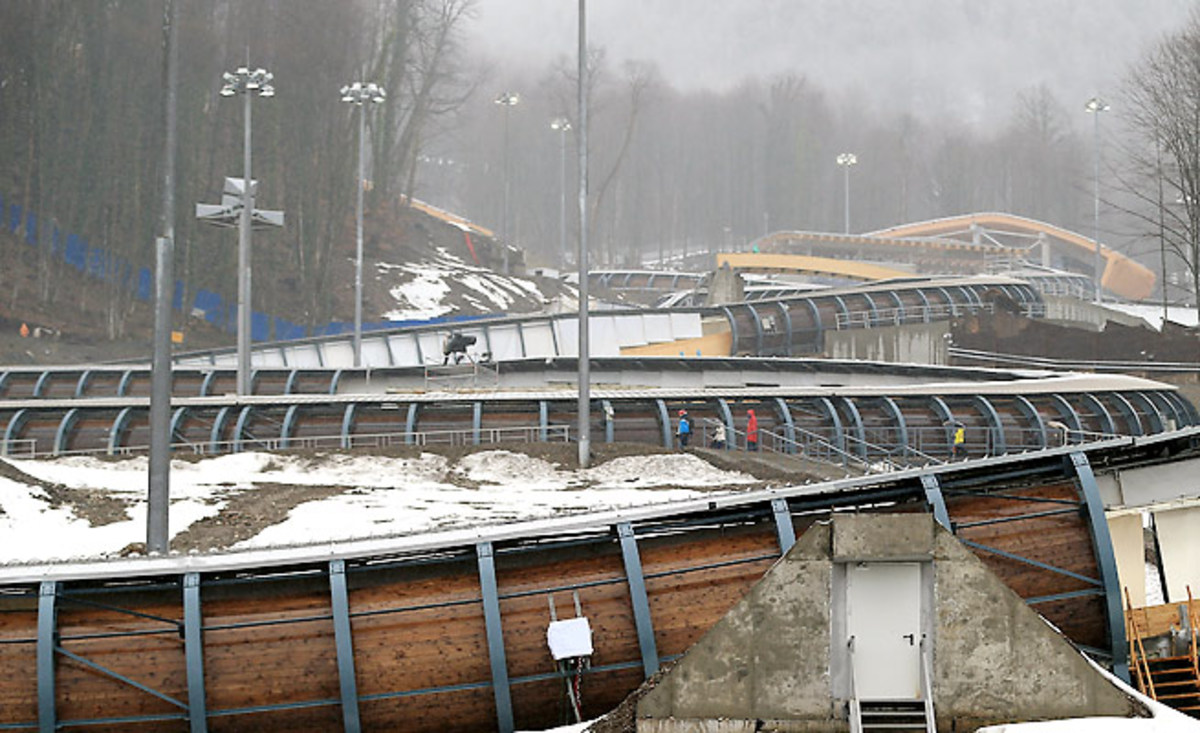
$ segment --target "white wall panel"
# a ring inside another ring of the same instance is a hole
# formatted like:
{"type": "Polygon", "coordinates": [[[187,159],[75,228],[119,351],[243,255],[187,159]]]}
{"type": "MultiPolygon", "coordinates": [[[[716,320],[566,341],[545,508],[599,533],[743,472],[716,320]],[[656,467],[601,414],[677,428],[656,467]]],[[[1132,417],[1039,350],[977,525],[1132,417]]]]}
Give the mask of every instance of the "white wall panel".
{"type": "Polygon", "coordinates": [[[700,315],[697,313],[672,313],[670,315],[674,339],[686,339],[699,338],[703,335],[700,315]]]}
{"type": "Polygon", "coordinates": [[[1187,600],[1187,586],[1191,586],[1194,596],[1200,595],[1200,507],[1188,507],[1154,512],[1154,517],[1168,596],[1167,603],[1176,603],[1187,600]]]}

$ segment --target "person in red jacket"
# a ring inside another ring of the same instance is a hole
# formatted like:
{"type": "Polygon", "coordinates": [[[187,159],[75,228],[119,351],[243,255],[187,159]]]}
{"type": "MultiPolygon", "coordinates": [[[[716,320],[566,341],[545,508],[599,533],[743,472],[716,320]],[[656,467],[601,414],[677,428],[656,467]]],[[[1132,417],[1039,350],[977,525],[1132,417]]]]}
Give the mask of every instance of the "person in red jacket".
{"type": "Polygon", "coordinates": [[[753,409],[747,411],[748,418],[747,423],[746,433],[747,451],[757,451],[759,435],[758,430],[758,423],[757,418],[753,409]]]}

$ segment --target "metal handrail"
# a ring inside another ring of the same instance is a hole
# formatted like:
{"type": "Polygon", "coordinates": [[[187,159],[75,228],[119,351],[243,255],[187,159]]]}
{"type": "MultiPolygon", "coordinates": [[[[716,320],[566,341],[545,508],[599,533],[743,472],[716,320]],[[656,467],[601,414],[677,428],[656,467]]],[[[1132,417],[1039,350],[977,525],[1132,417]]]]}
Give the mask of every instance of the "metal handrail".
{"type": "Polygon", "coordinates": [[[1131,603],[1128,586],[1124,590],[1126,606],[1127,635],[1130,641],[1130,654],[1139,691],[1153,699],[1157,698],[1141,633],[1137,625],[1134,615],[1134,608],[1131,603]]]}
{"type": "Polygon", "coordinates": [[[1188,599],[1188,620],[1190,628],[1190,653],[1193,672],[1196,682],[1200,685],[1200,654],[1198,654],[1198,635],[1200,635],[1197,628],[1200,624],[1200,613],[1197,613],[1193,601],[1192,594],[1189,583],[1186,587],[1188,599]]]}
{"type": "MultiPolygon", "coordinates": [[[[569,442],[571,426],[567,425],[546,425],[545,429],[545,441],[541,439],[542,426],[483,428],[477,434],[471,429],[457,430],[358,434],[349,436],[348,445],[344,443],[342,434],[297,437],[247,438],[240,440],[192,442],[188,441],[171,443],[170,451],[200,455],[212,455],[232,453],[235,445],[241,444],[244,449],[251,448],[271,451],[297,449],[311,450],[368,447],[376,448],[409,445],[420,447],[431,445],[463,446],[508,443],[553,442],[569,442]]],[[[106,448],[37,452],[32,446],[27,458],[102,455],[128,456],[148,452],[149,446],[121,446],[111,452],[106,448]]]]}
{"type": "Polygon", "coordinates": [[[862,733],[861,705],[857,694],[857,670],[854,662],[855,656],[855,638],[852,634],[848,640],[848,659],[850,687],[850,700],[849,721],[851,733],[862,733]]]}
{"type": "Polygon", "coordinates": [[[921,691],[924,702],[926,733],[936,733],[935,716],[932,689],[932,674],[929,651],[926,636],[922,634],[919,647],[921,662],[921,691]]]}

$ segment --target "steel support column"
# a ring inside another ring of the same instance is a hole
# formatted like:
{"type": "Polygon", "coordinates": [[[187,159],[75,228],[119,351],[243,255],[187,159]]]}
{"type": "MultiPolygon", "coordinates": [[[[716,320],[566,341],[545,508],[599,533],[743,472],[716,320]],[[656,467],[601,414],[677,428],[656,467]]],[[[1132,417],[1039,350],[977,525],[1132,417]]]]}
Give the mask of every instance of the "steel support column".
{"type": "Polygon", "coordinates": [[[285,450],[291,447],[290,442],[292,433],[294,430],[297,416],[299,412],[299,404],[294,404],[289,406],[285,414],[280,434],[280,448],[285,450]]]}
{"type": "Polygon", "coordinates": [[[344,410],[341,428],[340,442],[342,449],[348,449],[352,447],[351,437],[354,427],[358,403],[348,403],[344,410]]]}
{"type": "MultiPolygon", "coordinates": [[[[728,436],[735,436],[735,426],[732,412],[729,407],[727,399],[723,398],[717,398],[718,411],[725,425],[728,436]]],[[[732,440],[726,439],[726,449],[732,449],[732,446],[736,445],[736,440],[732,440]]]]}
{"type": "Polygon", "coordinates": [[[415,437],[419,407],[419,403],[413,402],[408,405],[405,427],[405,444],[412,445],[415,441],[415,437]]]}
{"type": "Polygon", "coordinates": [[[340,689],[340,696],[344,729],[346,733],[358,733],[361,729],[355,668],[351,622],[349,608],[348,590],[344,559],[334,559],[329,562],[329,573],[332,610],[340,689]]]}
{"type": "Polygon", "coordinates": [[[539,440],[546,443],[548,435],[548,402],[545,400],[538,400],[539,427],[539,440]]]}
{"type": "Polygon", "coordinates": [[[473,401],[472,420],[473,445],[481,445],[482,418],[483,405],[482,401],[473,401]]]}
{"type": "Polygon", "coordinates": [[[656,399],[655,402],[661,428],[662,440],[662,444],[666,449],[674,449],[670,418],[665,402],[661,399],[656,399]]]}
{"type": "Polygon", "coordinates": [[[614,442],[614,421],[613,417],[615,414],[610,400],[605,399],[600,401],[604,417],[605,442],[610,443],[614,442]]]}
{"type": "Polygon", "coordinates": [[[1073,452],[1069,458],[1085,504],[1099,571],[1105,594],[1108,630],[1114,673],[1126,683],[1130,682],[1128,662],[1129,654],[1121,592],[1116,559],[1102,500],[1094,473],[1086,454],[1082,452],[1073,452]]]}
{"type": "Polygon", "coordinates": [[[53,733],[57,729],[55,677],[55,648],[57,644],[57,614],[56,597],[58,593],[58,584],[53,581],[42,581],[39,588],[37,645],[36,653],[38,713],[39,732],[44,733],[53,733]]]}
{"type": "Polygon", "coordinates": [[[507,664],[504,644],[493,545],[489,542],[476,544],[481,594],[497,718],[497,727],[500,733],[512,733],[515,729],[507,664]]]}
{"type": "Polygon", "coordinates": [[[644,674],[647,679],[658,671],[659,661],[642,566],[636,538],[631,523],[618,523],[617,528],[632,605],[644,670],[644,674]]]}
{"type": "Polygon", "coordinates": [[[203,622],[201,602],[201,577],[199,573],[188,573],[183,576],[184,636],[188,699],[188,712],[190,724],[190,733],[205,733],[207,729],[206,690],[204,673],[203,640],[203,622]]]}
{"type": "Polygon", "coordinates": [[[771,500],[771,505],[778,539],[782,555],[786,555],[796,542],[794,526],[786,498],[776,498],[771,500]]]}

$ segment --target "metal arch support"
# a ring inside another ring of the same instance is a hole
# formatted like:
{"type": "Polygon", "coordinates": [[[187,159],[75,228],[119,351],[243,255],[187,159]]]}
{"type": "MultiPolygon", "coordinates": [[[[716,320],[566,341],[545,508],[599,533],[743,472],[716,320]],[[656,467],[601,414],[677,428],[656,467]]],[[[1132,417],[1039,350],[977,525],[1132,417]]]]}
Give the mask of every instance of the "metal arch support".
{"type": "Polygon", "coordinates": [[[233,448],[234,452],[241,452],[243,448],[244,435],[254,409],[253,405],[246,405],[241,410],[236,421],[233,439],[233,448]]]}
{"type": "Polygon", "coordinates": [[[645,582],[636,537],[631,524],[626,522],[616,525],[632,604],[635,623],[637,631],[645,678],[649,678],[659,670],[659,660],[645,582]]]}
{"type": "Polygon", "coordinates": [[[300,371],[299,369],[292,369],[289,373],[285,386],[284,394],[289,395],[294,394],[295,385],[297,381],[300,371]]]}
{"type": "MultiPolygon", "coordinates": [[[[491,331],[487,323],[481,324],[481,329],[484,339],[486,349],[489,354],[493,354],[495,353],[492,346],[491,331]]],[[[551,324],[551,332],[556,331],[551,324]]]]}
{"type": "Polygon", "coordinates": [[[91,369],[83,371],[76,385],[76,388],[74,394],[75,398],[79,398],[83,397],[92,375],[94,373],[91,369]]]}
{"type": "Polygon", "coordinates": [[[808,308],[812,316],[813,328],[815,335],[815,344],[817,352],[824,349],[824,328],[819,308],[812,298],[806,298],[802,300],[808,308]]]}
{"type": "Polygon", "coordinates": [[[954,417],[953,413],[945,401],[940,397],[936,395],[932,395],[928,398],[932,408],[943,427],[947,450],[952,452],[953,430],[954,417]]]}
{"type": "Polygon", "coordinates": [[[512,733],[515,729],[508,672],[504,642],[493,546],[491,542],[483,542],[476,545],[482,603],[483,607],[494,696],[497,715],[497,727],[500,733],[512,733]]]}
{"type": "Polygon", "coordinates": [[[326,362],[323,345],[321,341],[313,341],[313,347],[318,359],[318,365],[322,367],[326,367],[326,362]]]}
{"type": "Polygon", "coordinates": [[[859,411],[853,399],[841,396],[836,396],[831,398],[840,401],[846,408],[849,413],[857,443],[851,450],[862,458],[867,459],[866,440],[864,425],[859,411]]]}
{"type": "Polygon", "coordinates": [[[134,372],[131,368],[123,374],[118,386],[117,396],[127,396],[129,388],[134,376],[134,372]]]}
{"type": "Polygon", "coordinates": [[[183,422],[186,418],[190,409],[184,405],[175,409],[170,422],[169,443],[174,443],[176,438],[180,435],[180,428],[183,422]]]}
{"type": "Polygon", "coordinates": [[[781,555],[785,555],[796,543],[794,524],[793,524],[789,506],[785,498],[779,497],[771,500],[771,506],[779,544],[781,551],[781,555]]]}
{"type": "Polygon", "coordinates": [[[1095,476],[1086,454],[1082,452],[1070,453],[1070,460],[1086,509],[1102,585],[1105,595],[1109,640],[1111,649],[1114,673],[1128,684],[1130,680],[1128,664],[1129,652],[1125,629],[1124,613],[1116,559],[1102,500],[1095,476]]]}
{"type": "Polygon", "coordinates": [[[784,354],[787,358],[792,356],[792,336],[793,332],[789,306],[787,302],[783,301],[776,301],[776,305],[780,310],[785,332],[784,345],[784,354]]]}
{"type": "Polygon", "coordinates": [[[1063,419],[1067,421],[1068,427],[1076,432],[1077,434],[1082,433],[1083,429],[1081,418],[1069,401],[1059,394],[1056,393],[1049,395],[1050,402],[1055,405],[1063,419]]]}
{"type": "MultiPolygon", "coordinates": [[[[777,397],[774,400],[777,413],[784,424],[785,431],[785,438],[788,440],[786,453],[795,453],[795,426],[790,409],[783,398],[777,397]]],[[[730,427],[732,427],[732,421],[730,418],[730,427]]]]}
{"type": "Polygon", "coordinates": [[[331,378],[329,387],[328,394],[333,395],[338,393],[339,386],[344,373],[344,369],[337,369],[333,374],[331,378]]]}
{"type": "Polygon", "coordinates": [[[5,392],[7,387],[8,381],[11,375],[11,371],[5,371],[0,372],[0,395],[3,395],[5,392]]]}
{"type": "Polygon", "coordinates": [[[614,420],[612,416],[615,415],[610,400],[605,399],[600,401],[605,421],[605,442],[610,443],[614,442],[614,420]]]}
{"type": "Polygon", "coordinates": [[[59,590],[58,582],[53,581],[42,581],[39,588],[38,611],[38,626],[36,648],[37,694],[38,702],[38,724],[40,733],[53,733],[57,729],[55,677],[55,648],[57,644],[57,609],[56,600],[59,590]]]}
{"type": "Polygon", "coordinates": [[[207,373],[202,383],[199,396],[211,396],[212,386],[217,376],[218,372],[214,369],[207,373]]]}
{"type": "Polygon", "coordinates": [[[890,290],[885,291],[891,298],[896,305],[897,313],[896,324],[905,322],[906,313],[906,309],[903,302],[898,293],[894,290],[888,289],[890,290]]]}
{"type": "Polygon", "coordinates": [[[1174,418],[1176,428],[1182,428],[1188,424],[1188,417],[1186,412],[1182,411],[1177,403],[1170,398],[1168,393],[1157,391],[1145,392],[1146,397],[1157,404],[1165,407],[1164,415],[1168,413],[1174,418]]]}
{"type": "Polygon", "coordinates": [[[405,443],[410,446],[415,442],[416,436],[416,431],[419,409],[419,403],[415,402],[411,402],[408,406],[405,429],[405,443]]]}
{"type": "Polygon", "coordinates": [[[925,293],[923,288],[916,288],[910,291],[916,294],[921,301],[922,322],[927,323],[931,322],[931,310],[928,297],[925,293]]]}
{"type": "Polygon", "coordinates": [[[1039,443],[1038,448],[1046,448],[1049,444],[1047,429],[1045,422],[1041,416],[1028,399],[1022,395],[1014,395],[1013,398],[1015,406],[1029,424],[1035,428],[1039,437],[1039,443]]]}
{"type": "Polygon", "coordinates": [[[231,406],[225,406],[219,410],[214,420],[210,433],[210,450],[213,454],[218,452],[218,445],[222,433],[233,409],[231,406]]]}
{"type": "Polygon", "coordinates": [[[472,403],[473,407],[472,414],[472,421],[473,445],[481,445],[481,440],[482,422],[483,402],[477,400],[472,403]]]}
{"type": "Polygon", "coordinates": [[[720,310],[726,317],[730,326],[731,334],[731,344],[729,356],[736,356],[738,352],[739,336],[737,324],[736,320],[730,308],[723,306],[719,306],[720,310]]]}
{"type": "Polygon", "coordinates": [[[754,305],[748,304],[743,304],[746,309],[749,313],[754,326],[755,336],[755,356],[763,356],[764,340],[764,332],[761,319],[754,305]]]}
{"type": "Polygon", "coordinates": [[[133,407],[124,407],[118,414],[114,420],[109,432],[107,451],[108,456],[114,455],[120,443],[134,409],[133,407]]]}
{"type": "Polygon", "coordinates": [[[552,352],[555,357],[562,356],[562,350],[560,349],[559,340],[558,329],[554,327],[554,323],[551,321],[547,323],[552,343],[552,352]]]}
{"type": "MultiPolygon", "coordinates": [[[[845,300],[839,295],[833,295],[832,298],[843,317],[847,320],[847,324],[849,324],[850,312],[845,300]]],[[[835,324],[835,331],[836,329],[836,322],[835,324]]]]}
{"type": "Polygon", "coordinates": [[[353,431],[355,422],[358,403],[351,403],[346,405],[343,415],[340,440],[343,449],[349,449],[351,446],[351,435],[353,431]]]}
{"type": "Polygon", "coordinates": [[[1163,396],[1179,406],[1183,410],[1187,417],[1187,425],[1195,425],[1200,424],[1200,413],[1194,405],[1188,400],[1180,395],[1175,391],[1164,391],[1163,396]]]}
{"type": "Polygon", "coordinates": [[[546,442],[548,438],[548,414],[549,410],[547,400],[538,400],[539,420],[539,441],[546,442]]]}
{"type": "Polygon", "coordinates": [[[56,456],[65,452],[70,431],[72,430],[80,415],[79,408],[72,408],[65,413],[56,431],[53,452],[56,456]]]}
{"type": "Polygon", "coordinates": [[[1166,416],[1161,412],[1156,404],[1143,393],[1134,391],[1123,395],[1114,392],[1114,396],[1119,396],[1131,405],[1136,402],[1144,411],[1150,423],[1148,431],[1149,434],[1165,432],[1166,427],[1166,416]]]}
{"type": "Polygon", "coordinates": [[[1088,405],[1099,417],[1101,425],[1101,432],[1108,435],[1113,435],[1117,434],[1115,423],[1111,415],[1101,401],[1090,393],[1082,392],[1080,396],[1081,401],[1088,405]]]}
{"type": "Polygon", "coordinates": [[[28,419],[30,413],[28,409],[23,408],[16,411],[10,418],[5,429],[3,449],[3,456],[9,456],[11,443],[24,426],[28,419]]]}
{"type": "Polygon", "coordinates": [[[290,366],[288,358],[289,349],[285,346],[278,346],[278,350],[282,364],[285,367],[290,366]]]}
{"type": "Polygon", "coordinates": [[[384,346],[388,361],[388,366],[396,366],[395,356],[392,348],[390,335],[385,332],[380,334],[379,337],[384,346]]]}
{"type": "Polygon", "coordinates": [[[1002,455],[1007,453],[1007,446],[1002,421],[994,406],[988,398],[982,395],[972,395],[971,400],[980,410],[991,424],[992,428],[994,455],[1002,455]]]}
{"type": "Polygon", "coordinates": [[[252,395],[258,393],[257,385],[261,375],[261,369],[253,369],[250,374],[250,394],[252,395]]]}
{"type": "Polygon", "coordinates": [[[927,503],[932,510],[936,521],[952,533],[955,532],[937,476],[933,474],[921,474],[920,479],[926,498],[927,503]]]}
{"type": "MultiPolygon", "coordinates": [[[[721,419],[724,422],[728,436],[735,436],[735,427],[733,415],[726,398],[718,398],[717,403],[718,409],[721,419]]],[[[735,441],[726,440],[726,449],[728,450],[735,441]]]]}
{"type": "Polygon", "coordinates": [[[869,293],[864,291],[860,293],[861,296],[865,301],[868,306],[871,315],[869,325],[879,325],[879,315],[877,306],[874,300],[869,293]]]}
{"type": "Polygon", "coordinates": [[[1134,436],[1146,435],[1147,431],[1143,425],[1142,421],[1132,403],[1119,393],[1114,392],[1107,395],[1115,402],[1117,409],[1125,419],[1127,425],[1134,436]]]}
{"type": "Polygon", "coordinates": [[[945,287],[940,286],[934,289],[940,293],[945,300],[951,316],[957,316],[959,312],[958,305],[953,297],[945,287]]]}
{"type": "Polygon", "coordinates": [[[193,572],[183,575],[184,635],[190,733],[205,733],[207,729],[207,715],[203,649],[203,622],[201,600],[201,575],[193,572]]]}
{"type": "Polygon", "coordinates": [[[357,733],[361,731],[350,612],[345,564],[343,559],[330,560],[328,569],[330,585],[332,611],[344,732],[349,733],[357,733]]]}
{"type": "Polygon", "coordinates": [[[286,411],[280,434],[280,447],[285,450],[291,447],[290,443],[299,411],[299,405],[293,403],[286,411]]]}
{"type": "Polygon", "coordinates": [[[979,295],[974,286],[954,286],[963,292],[968,304],[982,306],[984,305],[982,299],[979,295]]]}
{"type": "MultiPolygon", "coordinates": [[[[42,371],[36,382],[32,395],[35,398],[39,398],[44,396],[43,392],[51,377],[51,372],[47,371],[42,371]]],[[[124,395],[123,391],[120,395],[124,395]]],[[[128,375],[130,372],[126,372],[128,375]]]]}
{"type": "Polygon", "coordinates": [[[844,452],[846,449],[846,443],[844,429],[839,415],[836,409],[827,397],[819,397],[815,401],[825,414],[833,429],[834,444],[837,449],[844,452]]]}
{"type": "Polygon", "coordinates": [[[898,438],[893,447],[902,450],[906,450],[909,446],[909,438],[907,424],[903,414],[894,400],[890,397],[885,395],[880,397],[881,402],[889,413],[897,427],[897,434],[898,438]]]}
{"type": "Polygon", "coordinates": [[[662,437],[662,444],[665,448],[670,449],[674,448],[673,444],[670,419],[664,400],[660,399],[655,399],[655,403],[659,419],[662,437]]]}

